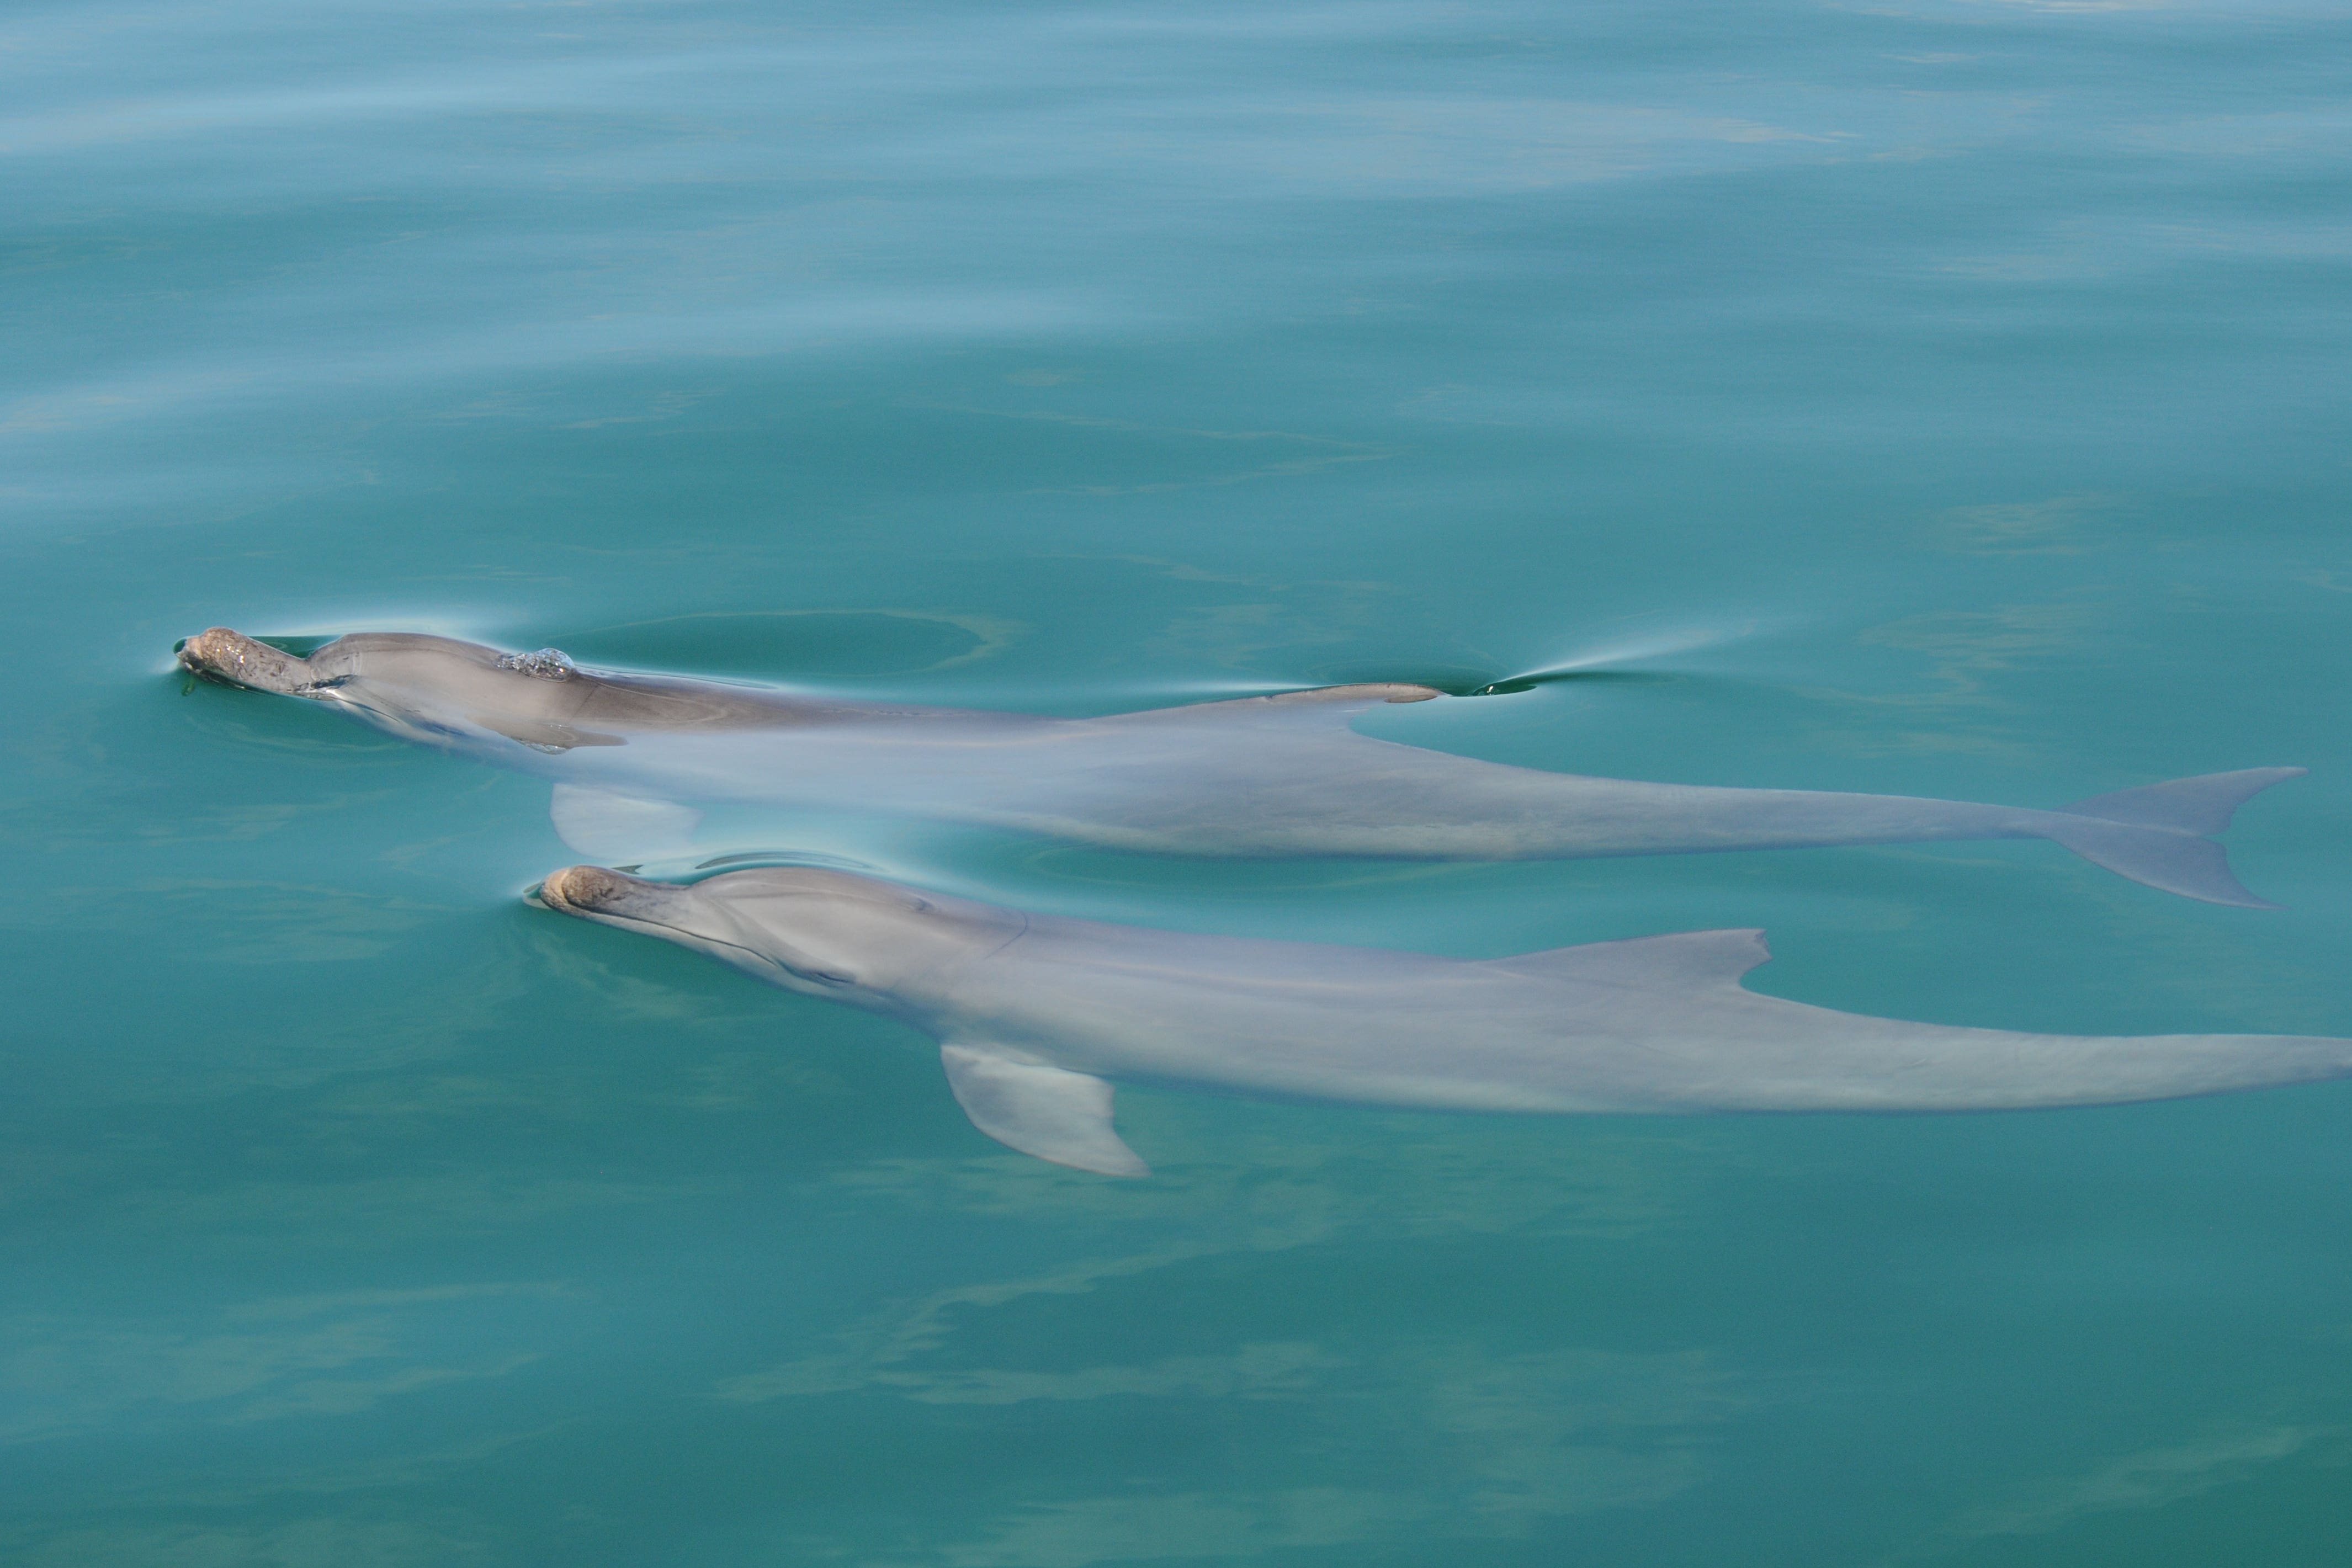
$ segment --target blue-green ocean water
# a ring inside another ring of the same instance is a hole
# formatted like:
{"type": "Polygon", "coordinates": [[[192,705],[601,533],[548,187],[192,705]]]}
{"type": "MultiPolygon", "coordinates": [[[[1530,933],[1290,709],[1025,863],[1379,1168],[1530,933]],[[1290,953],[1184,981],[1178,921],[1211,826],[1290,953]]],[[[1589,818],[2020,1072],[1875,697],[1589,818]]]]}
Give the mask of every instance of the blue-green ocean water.
{"type": "Polygon", "coordinates": [[[1375,716],[1373,732],[1493,758],[1618,777],[1927,794],[2040,805],[2210,769],[2309,766],[2241,813],[2233,862],[2281,913],[2209,907],[2126,883],[2040,841],[1475,867],[1155,861],[969,832],[925,839],[917,870],[1005,903],[1154,925],[1486,955],[1680,928],[1765,925],[1779,956],[1752,987],[1863,1013],[2074,1032],[2352,1031],[2352,762],[2344,688],[2352,640],[2351,22],[2322,4],[921,5],[22,2],[0,18],[0,583],[7,614],[4,1092],[0,1103],[0,1558],[41,1568],[483,1565],[1700,1564],[2339,1564],[2352,1544],[2352,1087],[2113,1110],[1950,1118],[1487,1121],[1123,1092],[1120,1124],[1160,1176],[1123,1185],[1024,1160],[967,1125],[924,1039],[520,900],[566,852],[537,784],[169,672],[173,640],[215,622],[281,636],[415,627],[614,664],[1073,715],[1362,677],[1480,684],[1588,653],[1648,648],[1647,674],[1375,716]]]}

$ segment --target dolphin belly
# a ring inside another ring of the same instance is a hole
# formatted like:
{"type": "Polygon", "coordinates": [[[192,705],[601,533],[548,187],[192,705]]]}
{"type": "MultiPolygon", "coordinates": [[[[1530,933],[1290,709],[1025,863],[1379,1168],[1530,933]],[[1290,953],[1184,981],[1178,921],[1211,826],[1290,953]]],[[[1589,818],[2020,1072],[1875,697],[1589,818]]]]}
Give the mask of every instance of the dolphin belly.
{"type": "Polygon", "coordinates": [[[1622,1038],[1641,1048],[1646,1089],[1623,1108],[1634,1112],[1817,1112],[1918,1113],[2038,1109],[2137,1103],[2330,1080],[2352,1075],[2352,1040],[2317,1037],[2245,1035],[2078,1036],[1927,1025],[1845,1013],[1740,991],[1733,997],[1654,1003],[1653,1026],[1622,1038]]]}
{"type": "Polygon", "coordinates": [[[1135,852],[1225,857],[1331,857],[1479,861],[1613,857],[1965,840],[2047,838],[2132,881],[2208,903],[2272,908],[2237,882],[2216,839],[2245,799],[2302,770],[2273,768],[2179,779],[2049,810],[1900,796],[1648,783],[1519,768],[1370,739],[1349,731],[1208,736],[1171,724],[1167,731],[1196,744],[1126,752],[1087,736],[1057,737],[1056,752],[1031,773],[1006,778],[945,814],[1135,852]]]}
{"type": "Polygon", "coordinates": [[[1107,1080],[1203,1089],[1254,1097],[1415,1109],[1514,1113],[1915,1113],[2039,1109],[2136,1103],[2329,1080],[2352,1075],[2352,1040],[2314,1037],[2238,1035],[2083,1037],[1930,1026],[1850,1014],[1741,993],[1753,1006],[1726,1009],[1692,998],[1654,993],[1638,998],[1639,1020],[1622,1019],[1627,998],[1609,998],[1608,1018],[1593,1019],[1565,996],[1539,1008],[1459,1009],[1368,998],[1363,1006],[1277,1011],[1214,1006],[1155,1009],[1159,1021],[1119,1030],[1099,1007],[1025,1032],[1044,1058],[1107,1080]]]}
{"type": "Polygon", "coordinates": [[[1592,945],[1500,961],[1465,962],[1402,952],[1217,938],[1037,918],[1025,937],[959,980],[952,1007],[927,1022],[935,1032],[1004,1040],[1072,1071],[1274,1098],[1412,1108],[1513,1113],[1919,1112],[2050,1108],[2190,1096],[2352,1076],[2352,1040],[2239,1034],[2084,1037],[1931,1025],[1838,1011],[1749,992],[1737,979],[1764,954],[1753,933],[1701,933],[1592,945]]]}
{"type": "Polygon", "coordinates": [[[2003,807],[1888,796],[1656,784],[1531,769],[1395,747],[1400,756],[1250,759],[1255,767],[1197,763],[1182,773],[1137,768],[1134,778],[1096,781],[1062,806],[1056,830],[1130,848],[1200,855],[1319,856],[1493,861],[1625,856],[2041,835],[2043,813],[2003,807]]]}

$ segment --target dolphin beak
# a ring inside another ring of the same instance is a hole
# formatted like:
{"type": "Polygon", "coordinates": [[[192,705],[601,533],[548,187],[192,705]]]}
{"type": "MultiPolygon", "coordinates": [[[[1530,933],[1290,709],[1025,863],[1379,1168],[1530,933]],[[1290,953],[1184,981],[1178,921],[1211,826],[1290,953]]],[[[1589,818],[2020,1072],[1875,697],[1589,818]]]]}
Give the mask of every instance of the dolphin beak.
{"type": "Polygon", "coordinates": [[[598,923],[650,933],[687,946],[703,950],[770,980],[795,972],[787,961],[760,949],[728,915],[723,905],[701,895],[693,887],[652,882],[593,865],[574,865],[551,873],[526,896],[545,907],[598,923]]]}
{"type": "Polygon", "coordinates": [[[534,892],[537,901],[556,911],[593,919],[686,929],[682,917],[695,900],[691,890],[645,880],[584,863],[551,873],[534,892]]]}
{"type": "Polygon", "coordinates": [[[318,684],[317,673],[307,662],[225,627],[214,627],[184,642],[177,652],[180,665],[200,677],[230,685],[285,695],[308,695],[318,684]]]}

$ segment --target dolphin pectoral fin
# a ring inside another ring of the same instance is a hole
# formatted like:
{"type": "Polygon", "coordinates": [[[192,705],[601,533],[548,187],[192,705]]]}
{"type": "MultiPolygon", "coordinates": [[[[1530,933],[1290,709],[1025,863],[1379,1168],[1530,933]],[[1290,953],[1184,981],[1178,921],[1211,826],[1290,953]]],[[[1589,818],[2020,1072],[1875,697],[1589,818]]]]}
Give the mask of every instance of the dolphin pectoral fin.
{"type": "Polygon", "coordinates": [[[1761,929],[1724,929],[1673,934],[1551,949],[1485,961],[1486,967],[1536,977],[1622,986],[1654,986],[1681,988],[1708,984],[1736,987],[1741,976],[1771,957],[1761,929]]]}
{"type": "Polygon", "coordinates": [[[1150,1168],[1118,1136],[1113,1127],[1113,1088],[1103,1079],[1019,1060],[984,1046],[943,1042],[940,1058],[955,1098],[979,1131],[1013,1149],[1048,1162],[1108,1176],[1136,1177],[1149,1176],[1150,1168]]]}
{"type": "Polygon", "coordinates": [[[549,814],[561,839],[574,851],[597,861],[646,861],[687,852],[702,813],[674,802],[632,797],[559,782],[554,788],[549,814]]]}

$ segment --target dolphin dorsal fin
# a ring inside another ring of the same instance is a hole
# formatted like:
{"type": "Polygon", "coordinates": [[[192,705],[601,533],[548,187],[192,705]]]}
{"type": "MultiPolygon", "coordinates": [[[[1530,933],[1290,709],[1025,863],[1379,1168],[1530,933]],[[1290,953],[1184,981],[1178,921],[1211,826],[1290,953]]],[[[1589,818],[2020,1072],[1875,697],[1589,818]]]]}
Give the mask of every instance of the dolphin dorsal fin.
{"type": "Polygon", "coordinates": [[[1210,724],[1244,726],[1307,724],[1344,729],[1353,716],[1381,705],[1419,703],[1446,695],[1435,688],[1405,683],[1379,683],[1332,686],[1110,715],[1089,722],[1129,727],[1210,724]]]}
{"type": "Polygon", "coordinates": [[[1708,984],[1736,986],[1741,976],[1771,957],[1761,929],[1726,929],[1681,933],[1563,947],[1486,961],[1488,966],[1533,977],[1617,986],[1687,988],[1708,984]]]}
{"type": "Polygon", "coordinates": [[[1118,1136],[1113,1127],[1113,1088],[1102,1079],[1018,1059],[992,1045],[942,1042],[940,1058],[955,1097],[978,1131],[1015,1150],[1052,1163],[1105,1175],[1133,1177],[1150,1175],[1149,1167],[1118,1136]]]}

